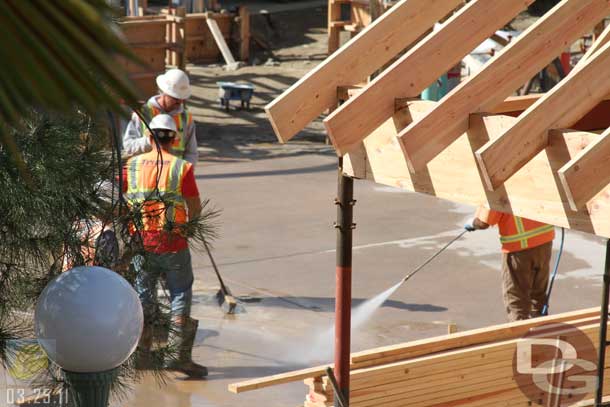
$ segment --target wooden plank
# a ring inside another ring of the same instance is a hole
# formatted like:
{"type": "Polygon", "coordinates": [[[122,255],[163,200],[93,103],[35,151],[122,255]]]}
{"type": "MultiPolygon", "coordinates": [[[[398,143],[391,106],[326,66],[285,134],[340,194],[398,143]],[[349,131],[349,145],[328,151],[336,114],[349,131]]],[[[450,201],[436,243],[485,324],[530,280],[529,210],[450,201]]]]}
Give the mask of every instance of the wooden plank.
{"type": "Polygon", "coordinates": [[[570,204],[571,210],[577,210],[583,206],[610,183],[610,173],[608,164],[610,161],[610,129],[608,129],[597,139],[592,142],[580,152],[577,156],[558,171],[558,174],[570,204]]]}
{"type": "MultiPolygon", "coordinates": [[[[519,337],[532,328],[540,325],[581,319],[591,317],[599,317],[599,308],[593,308],[576,311],[524,321],[499,325],[492,327],[470,331],[466,331],[451,335],[446,335],[434,338],[412,342],[398,346],[379,348],[370,351],[360,352],[352,354],[352,362],[368,362],[376,356],[391,356],[401,352],[405,358],[410,358],[444,350],[484,343],[490,341],[519,337]],[[501,333],[492,333],[492,331],[501,331],[501,333]],[[468,338],[469,334],[473,337],[468,338]]],[[[236,393],[244,392],[325,375],[327,367],[333,365],[323,365],[315,367],[259,378],[229,385],[229,391],[236,393]]]]}
{"type": "Polygon", "coordinates": [[[333,24],[340,19],[341,15],[341,6],[339,3],[329,0],[328,5],[328,45],[327,43],[328,54],[332,54],[339,48],[340,42],[340,30],[333,24]]]}
{"type": "Polygon", "coordinates": [[[250,58],[250,14],[247,6],[243,5],[239,7],[240,33],[240,61],[248,62],[250,58]]]}
{"type": "Polygon", "coordinates": [[[426,116],[402,131],[399,135],[410,170],[421,170],[434,158],[468,129],[468,115],[472,113],[487,112],[497,106],[516,89],[544,67],[554,58],[562,52],[566,45],[572,43],[594,25],[603,16],[610,13],[610,2],[603,0],[563,0],[549,13],[542,17],[486,64],[482,71],[470,78],[448,95],[426,116]]]}
{"type": "MultiPolygon", "coordinates": [[[[371,379],[378,376],[382,381],[390,373],[401,375],[404,379],[392,381],[384,385],[375,384],[368,388],[355,389],[350,392],[350,400],[356,405],[361,401],[381,398],[396,394],[417,406],[418,401],[448,401],[462,398],[466,392],[469,396],[487,393],[493,388],[515,388],[512,361],[516,346],[521,338],[453,351],[352,372],[350,377],[355,378],[371,379]],[[446,371],[458,373],[458,380],[437,379],[437,374],[444,375],[446,371]],[[486,365],[497,367],[493,372],[475,373],[486,365]],[[469,379],[459,380],[459,376],[468,372],[474,372],[469,379]],[[438,368],[439,363],[443,368],[438,368]]],[[[569,340],[582,352],[586,346],[591,352],[595,346],[599,330],[598,323],[579,328],[563,328],[535,336],[542,338],[553,338],[559,335],[569,340]],[[582,332],[592,340],[590,341],[579,339],[582,332]]],[[[554,350],[548,349],[540,353],[552,357],[554,350]]]]}
{"type": "Polygon", "coordinates": [[[217,45],[220,50],[227,65],[235,65],[236,62],[231,53],[225,40],[215,19],[209,18],[205,20],[212,34],[217,45]]]}
{"type": "Polygon", "coordinates": [[[494,33],[530,4],[534,0],[509,0],[501,1],[477,0],[469,3],[439,28],[429,35],[377,77],[358,95],[331,113],[324,121],[329,136],[335,148],[341,156],[361,141],[394,113],[394,102],[397,97],[416,98],[422,91],[446,72],[483,41],[494,33]]]}
{"type": "Polygon", "coordinates": [[[309,378],[322,376],[326,374],[326,368],[334,366],[331,364],[329,365],[319,366],[311,368],[290,372],[250,380],[238,383],[229,384],[228,389],[231,392],[237,394],[244,392],[287,383],[303,380],[309,378]]]}
{"type": "Polygon", "coordinates": [[[490,111],[490,113],[498,114],[502,114],[516,112],[522,112],[524,111],[540,99],[544,94],[531,93],[533,94],[518,96],[511,96],[490,111]]]}
{"type": "Polygon", "coordinates": [[[550,224],[596,234],[600,236],[610,237],[610,218],[606,215],[610,210],[610,195],[600,193],[589,205],[589,210],[572,211],[558,179],[557,171],[573,158],[589,143],[599,137],[596,133],[585,133],[581,136],[558,138],[550,138],[549,147],[538,155],[506,182],[501,189],[491,192],[486,189],[481,176],[473,153],[491,139],[496,138],[515,124],[516,118],[505,116],[483,115],[471,115],[469,132],[463,134],[442,153],[430,162],[425,170],[411,172],[396,137],[400,130],[417,119],[423,117],[435,106],[435,102],[411,102],[408,109],[399,111],[364,141],[370,169],[366,178],[382,184],[428,194],[452,201],[477,206],[481,204],[487,204],[494,209],[550,224]]]}
{"type": "Polygon", "coordinates": [[[354,85],[363,81],[371,74],[416,40],[436,22],[459,4],[461,0],[403,0],[395,6],[340,49],[293,85],[265,108],[278,138],[281,142],[286,142],[322,113],[337,104],[336,91],[338,86],[354,85]]]}
{"type": "Polygon", "coordinates": [[[546,147],[548,143],[548,129],[569,128],[604,99],[610,91],[610,42],[600,49],[597,53],[587,60],[581,68],[572,72],[567,78],[556,86],[521,115],[513,127],[500,137],[488,143],[475,153],[482,170],[486,185],[489,190],[495,190],[527,163],[531,159],[546,147]]]}
{"type": "Polygon", "coordinates": [[[423,354],[437,352],[448,349],[463,347],[509,339],[523,335],[533,328],[542,324],[548,324],[569,321],[576,319],[599,316],[599,311],[596,307],[588,309],[548,316],[533,320],[528,320],[502,324],[466,331],[444,336],[414,341],[404,344],[387,346],[354,353],[350,356],[353,365],[382,357],[389,357],[399,355],[403,358],[412,358],[423,354]]]}

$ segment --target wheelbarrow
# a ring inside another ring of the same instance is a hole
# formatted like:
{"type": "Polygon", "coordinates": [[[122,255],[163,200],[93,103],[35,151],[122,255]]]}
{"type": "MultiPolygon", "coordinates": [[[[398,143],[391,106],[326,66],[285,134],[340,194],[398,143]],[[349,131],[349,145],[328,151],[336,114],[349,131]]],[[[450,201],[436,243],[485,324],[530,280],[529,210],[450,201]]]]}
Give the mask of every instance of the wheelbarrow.
{"type": "Polygon", "coordinates": [[[217,82],[219,89],[219,95],[221,107],[224,107],[227,112],[230,108],[230,100],[237,100],[241,102],[241,109],[245,108],[250,109],[250,103],[254,90],[254,85],[246,83],[222,82],[217,82]]]}

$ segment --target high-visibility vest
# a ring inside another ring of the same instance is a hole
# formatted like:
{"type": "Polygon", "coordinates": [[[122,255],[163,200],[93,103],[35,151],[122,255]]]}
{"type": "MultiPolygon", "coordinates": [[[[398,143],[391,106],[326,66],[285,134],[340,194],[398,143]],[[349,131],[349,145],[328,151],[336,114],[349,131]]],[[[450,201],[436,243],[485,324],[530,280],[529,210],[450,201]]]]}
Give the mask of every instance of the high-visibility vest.
{"type": "MultiPolygon", "coordinates": [[[[191,115],[184,106],[184,109],[182,113],[174,116],[172,116],[175,122],[177,130],[178,130],[169,152],[179,157],[183,157],[186,149],[187,137],[186,133],[193,120],[191,115]]],[[[143,106],[144,116],[150,119],[163,112],[158,108],[154,106],[149,102],[143,106]]],[[[147,126],[143,123],[141,123],[142,129],[141,133],[142,135],[146,134],[147,126]]]]}
{"type": "Polygon", "coordinates": [[[130,159],[127,164],[127,190],[125,197],[130,207],[139,209],[139,216],[135,221],[135,228],[142,231],[159,231],[178,232],[177,226],[185,224],[187,220],[186,202],[182,194],[182,184],[184,176],[190,168],[192,164],[173,155],[164,152],[162,166],[156,150],[151,152],[136,156],[130,159]]]}
{"type": "Polygon", "coordinates": [[[498,225],[503,251],[508,252],[515,252],[536,247],[553,240],[555,236],[554,226],[521,217],[503,213],[498,225]]]}

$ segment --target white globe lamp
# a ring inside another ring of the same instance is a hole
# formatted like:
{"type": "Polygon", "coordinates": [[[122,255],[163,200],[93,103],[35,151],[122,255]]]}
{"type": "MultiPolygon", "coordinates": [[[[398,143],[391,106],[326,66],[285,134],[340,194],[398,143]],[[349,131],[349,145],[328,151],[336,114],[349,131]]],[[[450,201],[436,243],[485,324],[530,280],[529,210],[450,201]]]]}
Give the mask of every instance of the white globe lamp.
{"type": "Polygon", "coordinates": [[[99,267],[85,266],[75,268],[63,273],[49,283],[39,298],[35,309],[35,325],[38,341],[51,360],[62,368],[78,405],[87,406],[106,406],[108,402],[109,385],[116,373],[116,369],[131,355],[136,348],[142,332],[144,318],[141,304],[136,292],[124,278],[109,269],[99,267]]]}

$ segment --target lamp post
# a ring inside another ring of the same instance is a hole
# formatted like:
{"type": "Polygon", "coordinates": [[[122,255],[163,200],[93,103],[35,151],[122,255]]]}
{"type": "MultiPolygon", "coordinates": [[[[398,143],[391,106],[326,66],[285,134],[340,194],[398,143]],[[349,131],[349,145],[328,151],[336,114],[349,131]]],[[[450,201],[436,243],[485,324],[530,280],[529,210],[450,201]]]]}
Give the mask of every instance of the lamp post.
{"type": "Polygon", "coordinates": [[[38,341],[50,359],[62,368],[72,402],[79,407],[107,407],[111,384],[116,376],[117,369],[133,352],[136,348],[143,329],[143,311],[138,295],[128,282],[115,272],[101,267],[91,267],[87,266],[74,268],[60,275],[49,283],[38,300],[35,313],[35,322],[38,341]]]}

